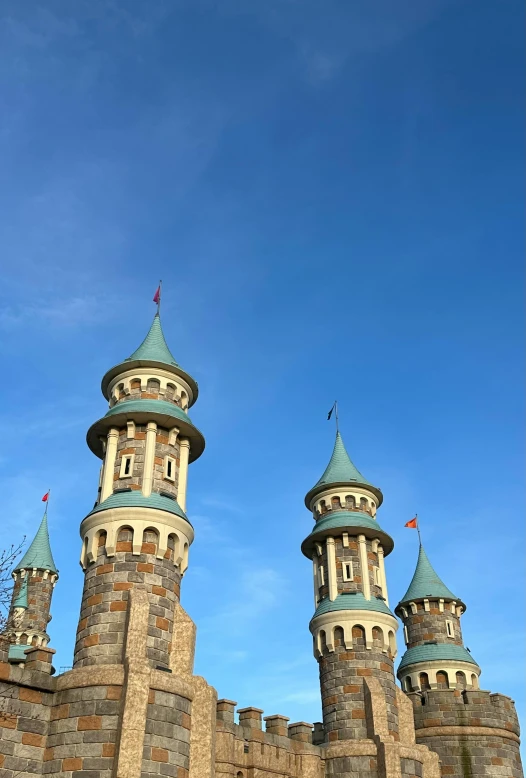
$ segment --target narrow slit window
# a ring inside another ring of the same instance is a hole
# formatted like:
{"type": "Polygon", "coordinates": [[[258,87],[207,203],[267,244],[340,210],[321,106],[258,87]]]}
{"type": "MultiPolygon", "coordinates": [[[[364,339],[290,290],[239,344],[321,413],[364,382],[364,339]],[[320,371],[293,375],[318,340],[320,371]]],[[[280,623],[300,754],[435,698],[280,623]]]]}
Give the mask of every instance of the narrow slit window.
{"type": "Polygon", "coordinates": [[[124,456],[121,461],[121,465],[119,477],[122,478],[126,478],[131,477],[133,474],[134,454],[124,456]]]}
{"type": "Polygon", "coordinates": [[[322,586],[325,584],[325,578],[324,569],[323,565],[319,565],[319,585],[322,586]]]}
{"type": "Polygon", "coordinates": [[[404,638],[406,644],[407,646],[409,642],[407,626],[404,626],[403,628],[404,638]]]}
{"type": "Polygon", "coordinates": [[[171,457],[165,457],[164,472],[164,476],[166,480],[175,481],[175,474],[176,470],[175,465],[175,460],[171,457]]]}
{"type": "Polygon", "coordinates": [[[446,623],[447,631],[447,636],[453,638],[454,636],[454,629],[453,624],[451,621],[447,621],[446,623]]]}
{"type": "Polygon", "coordinates": [[[352,561],[350,562],[344,562],[343,565],[342,572],[344,581],[352,581],[354,577],[353,572],[353,565],[352,561]]]}

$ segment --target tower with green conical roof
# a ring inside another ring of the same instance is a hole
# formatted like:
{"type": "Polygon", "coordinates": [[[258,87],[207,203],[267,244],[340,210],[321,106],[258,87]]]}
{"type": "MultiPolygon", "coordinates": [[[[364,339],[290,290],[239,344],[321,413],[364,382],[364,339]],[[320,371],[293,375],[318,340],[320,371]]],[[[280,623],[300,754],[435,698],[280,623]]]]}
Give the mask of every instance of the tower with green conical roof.
{"type": "Polygon", "coordinates": [[[408,588],[394,612],[403,620],[406,649],[398,668],[397,675],[405,691],[420,691],[432,688],[478,689],[481,669],[464,646],[460,621],[466,605],[444,583],[433,568],[422,544],[420,544],[416,568],[408,588]]]}
{"type": "Polygon", "coordinates": [[[103,461],[95,506],[82,522],[80,530],[82,541],[81,564],[85,572],[84,593],[75,649],[74,666],[120,663],[129,589],[137,586],[147,589],[151,609],[147,651],[152,667],[169,668],[175,607],[179,600],[180,581],[188,565],[188,556],[194,533],[186,512],[188,465],[200,456],[204,448],[204,438],[190,419],[189,411],[198,397],[198,384],[176,361],[165,339],[158,311],[142,344],[129,356],[107,371],[102,380],[102,391],[109,404],[108,410],[87,432],[88,447],[103,461]]]}
{"type": "Polygon", "coordinates": [[[52,594],[59,574],[51,550],[48,527],[48,507],[46,503],[46,508],[38,529],[32,541],[13,571],[14,584],[10,610],[7,622],[7,633],[10,643],[8,654],[9,661],[19,664],[25,662],[25,651],[30,645],[46,647],[49,642],[47,627],[51,619],[50,612],[52,594]]]}
{"type": "Polygon", "coordinates": [[[324,734],[327,744],[364,740],[371,736],[366,713],[369,684],[376,680],[382,691],[385,704],[388,738],[398,738],[398,713],[393,664],[396,653],[397,620],[389,608],[384,558],[393,550],[393,541],[378,523],[376,513],[383,500],[382,492],[365,478],[350,459],[338,430],[329,463],[320,479],[306,495],[305,502],[315,521],[313,529],[302,544],[302,552],[312,561],[315,611],[310,623],[315,657],[319,664],[324,734]]]}

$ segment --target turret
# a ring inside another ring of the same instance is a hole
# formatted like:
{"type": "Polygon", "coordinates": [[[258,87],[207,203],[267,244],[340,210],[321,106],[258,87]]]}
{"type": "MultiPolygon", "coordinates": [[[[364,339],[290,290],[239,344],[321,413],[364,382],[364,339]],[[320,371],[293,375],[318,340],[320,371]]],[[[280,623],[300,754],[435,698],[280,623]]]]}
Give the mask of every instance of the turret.
{"type": "Polygon", "coordinates": [[[11,605],[7,623],[6,634],[10,641],[8,656],[10,662],[24,663],[26,649],[31,646],[47,646],[49,642],[47,626],[51,619],[50,610],[53,590],[58,577],[58,571],[51,551],[48,528],[47,507],[35,537],[13,572],[14,584],[11,605]]]}
{"type": "Polygon", "coordinates": [[[382,492],[366,480],[353,464],[345,448],[341,434],[337,432],[333,453],[325,472],[305,498],[306,507],[313,513],[315,523],[312,531],[302,544],[302,552],[313,562],[314,600],[315,611],[310,624],[315,656],[319,662],[325,736],[328,741],[367,738],[364,678],[377,677],[385,691],[389,732],[397,738],[398,720],[393,665],[396,649],[395,633],[398,623],[389,608],[384,559],[393,549],[393,539],[377,524],[376,513],[383,500],[382,492]]]}
{"type": "Polygon", "coordinates": [[[82,522],[80,530],[82,541],[81,564],[85,572],[84,594],[75,650],[74,666],[120,662],[122,653],[122,641],[129,589],[137,585],[147,588],[150,605],[150,627],[148,639],[148,656],[153,667],[168,668],[175,606],[179,599],[180,581],[188,565],[188,552],[195,533],[185,513],[188,464],[197,459],[204,449],[204,438],[191,421],[188,412],[198,396],[197,383],[176,361],[167,345],[157,312],[146,337],[137,350],[106,373],[102,380],[102,390],[110,409],[87,432],[88,447],[103,461],[95,506],[82,522]]]}
{"type": "Polygon", "coordinates": [[[402,619],[407,650],[401,660],[397,673],[405,692],[416,691],[432,688],[479,688],[480,668],[463,644],[460,619],[466,608],[461,599],[451,592],[434,570],[422,545],[420,545],[417,566],[408,589],[395,610],[396,614],[402,619]]]}

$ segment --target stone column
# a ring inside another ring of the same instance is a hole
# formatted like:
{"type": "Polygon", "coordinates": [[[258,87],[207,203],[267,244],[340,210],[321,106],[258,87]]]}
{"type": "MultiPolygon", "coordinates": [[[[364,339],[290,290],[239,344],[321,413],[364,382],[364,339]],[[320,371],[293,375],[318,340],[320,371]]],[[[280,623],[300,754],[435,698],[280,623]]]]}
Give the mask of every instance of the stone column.
{"type": "Polygon", "coordinates": [[[185,438],[181,438],[179,442],[180,444],[180,460],[178,480],[178,486],[177,501],[182,510],[186,511],[186,499],[187,485],[190,444],[189,440],[185,438]]]}
{"type": "Polygon", "coordinates": [[[384,555],[383,549],[381,545],[379,545],[377,551],[379,565],[380,575],[380,583],[382,590],[382,594],[385,599],[386,604],[389,605],[387,586],[385,570],[384,555]]]}
{"type": "Polygon", "coordinates": [[[117,428],[111,428],[108,433],[107,440],[104,467],[102,479],[101,494],[100,501],[103,501],[112,494],[113,490],[114,469],[115,465],[119,432],[117,428]]]}
{"type": "Polygon", "coordinates": [[[364,596],[367,600],[371,600],[371,595],[369,575],[367,554],[366,541],[365,535],[358,535],[360,564],[361,568],[362,586],[364,596]]]}
{"type": "Polygon", "coordinates": [[[318,564],[317,555],[315,551],[312,558],[313,564],[313,574],[314,596],[314,606],[316,610],[318,603],[318,564]]]}
{"type": "Polygon", "coordinates": [[[335,546],[335,541],[333,537],[327,537],[326,543],[327,551],[328,582],[329,592],[329,598],[332,602],[335,600],[338,593],[337,586],[336,567],[335,546]]]}
{"type": "Polygon", "coordinates": [[[143,474],[142,489],[143,495],[147,497],[151,495],[153,482],[153,470],[154,466],[157,425],[155,422],[148,422],[146,429],[146,439],[143,474]]]}

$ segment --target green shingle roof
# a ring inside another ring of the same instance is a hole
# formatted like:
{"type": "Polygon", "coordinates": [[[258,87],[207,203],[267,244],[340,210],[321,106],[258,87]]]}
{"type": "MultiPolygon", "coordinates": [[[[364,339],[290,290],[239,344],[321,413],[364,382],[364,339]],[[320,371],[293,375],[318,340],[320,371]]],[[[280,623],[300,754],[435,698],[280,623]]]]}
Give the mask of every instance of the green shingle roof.
{"type": "Polygon", "coordinates": [[[464,647],[451,643],[440,643],[417,646],[409,649],[404,653],[397,671],[399,673],[404,668],[415,663],[433,661],[447,661],[445,660],[468,662],[478,667],[476,662],[468,651],[464,647]]]}
{"type": "Polygon", "coordinates": [[[347,452],[340,433],[341,432],[337,432],[333,453],[326,469],[314,488],[325,485],[347,481],[369,485],[369,483],[353,464],[347,452]]]}
{"type": "Polygon", "coordinates": [[[338,594],[333,602],[327,597],[322,600],[318,605],[314,614],[313,618],[332,611],[349,610],[365,610],[379,612],[388,614],[394,617],[384,600],[379,599],[373,596],[370,600],[366,599],[361,591],[354,594],[338,594]]]}
{"type": "Polygon", "coordinates": [[[400,600],[400,604],[423,598],[432,597],[454,600],[458,599],[441,580],[433,568],[428,558],[422,545],[420,545],[418,560],[414,575],[407,591],[403,598],[400,600]]]}
{"type": "Polygon", "coordinates": [[[367,514],[362,512],[337,510],[326,515],[316,521],[311,532],[302,543],[302,551],[307,557],[311,557],[313,544],[317,538],[325,537],[331,534],[333,530],[340,530],[339,535],[345,530],[352,534],[355,527],[358,535],[360,531],[368,537],[380,539],[386,556],[394,549],[393,539],[379,526],[377,521],[367,514]]]}
{"type": "Polygon", "coordinates": [[[47,515],[47,506],[42,521],[36,534],[31,544],[14,570],[31,569],[35,568],[58,573],[51,551],[49,537],[47,515]]]}
{"type": "Polygon", "coordinates": [[[162,328],[159,314],[156,313],[149,331],[141,345],[134,351],[132,355],[123,361],[143,360],[161,362],[179,367],[179,366],[169,349],[164,336],[162,328]]]}
{"type": "Polygon", "coordinates": [[[156,413],[166,415],[187,423],[192,423],[187,413],[173,403],[163,400],[141,399],[125,400],[118,403],[108,410],[104,417],[107,418],[122,413],[142,412],[147,413],[156,413]]]}
{"type": "Polygon", "coordinates": [[[18,593],[16,597],[13,602],[13,607],[28,609],[28,577],[27,573],[23,580],[18,593]]]}
{"type": "Polygon", "coordinates": [[[10,644],[8,651],[8,660],[21,662],[26,660],[25,651],[32,646],[20,644],[10,644]]]}
{"type": "Polygon", "coordinates": [[[144,496],[141,492],[133,490],[128,492],[120,492],[114,493],[96,506],[88,515],[109,509],[125,507],[141,507],[152,508],[162,510],[176,514],[190,523],[185,513],[179,505],[177,501],[154,492],[148,497],[144,496]]]}

